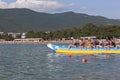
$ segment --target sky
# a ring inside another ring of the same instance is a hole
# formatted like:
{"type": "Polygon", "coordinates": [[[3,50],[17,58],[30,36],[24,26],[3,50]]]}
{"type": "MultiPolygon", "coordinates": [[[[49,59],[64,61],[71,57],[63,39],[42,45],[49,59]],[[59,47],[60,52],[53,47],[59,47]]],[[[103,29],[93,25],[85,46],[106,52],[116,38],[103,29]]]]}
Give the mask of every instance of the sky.
{"type": "Polygon", "coordinates": [[[38,12],[53,13],[60,13],[64,12],[71,11],[78,13],[82,13],[95,16],[102,16],[113,19],[120,19],[120,9],[119,11],[120,5],[120,0],[0,0],[0,8],[4,9],[13,8],[26,8],[31,9],[38,12]]]}

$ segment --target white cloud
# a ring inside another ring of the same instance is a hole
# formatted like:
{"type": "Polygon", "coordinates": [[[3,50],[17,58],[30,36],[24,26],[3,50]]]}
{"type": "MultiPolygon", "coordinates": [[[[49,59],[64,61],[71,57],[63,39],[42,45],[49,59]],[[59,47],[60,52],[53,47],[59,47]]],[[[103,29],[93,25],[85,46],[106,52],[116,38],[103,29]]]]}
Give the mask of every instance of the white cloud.
{"type": "Polygon", "coordinates": [[[0,1],[0,8],[6,8],[7,7],[7,3],[1,0],[0,1]]]}
{"type": "Polygon", "coordinates": [[[88,8],[84,6],[83,6],[79,8],[81,9],[79,10],[86,10],[88,8]]]}
{"type": "Polygon", "coordinates": [[[16,0],[15,2],[9,3],[6,2],[2,0],[0,0],[0,8],[27,8],[37,11],[43,12],[47,12],[56,11],[60,9],[65,9],[71,6],[73,5],[71,4],[66,4],[62,3],[57,0],[16,0]]]}

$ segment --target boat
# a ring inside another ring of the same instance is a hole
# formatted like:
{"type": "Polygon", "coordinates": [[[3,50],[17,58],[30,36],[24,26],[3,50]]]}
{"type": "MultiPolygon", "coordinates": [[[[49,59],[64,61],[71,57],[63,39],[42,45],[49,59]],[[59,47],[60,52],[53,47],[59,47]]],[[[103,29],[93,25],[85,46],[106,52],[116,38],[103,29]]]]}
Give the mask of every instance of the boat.
{"type": "Polygon", "coordinates": [[[53,51],[56,53],[61,54],[120,54],[120,48],[115,48],[115,47],[107,49],[105,48],[82,48],[82,49],[78,47],[71,47],[70,49],[68,48],[69,46],[70,45],[60,44],[48,43],[47,46],[48,47],[53,51]]]}

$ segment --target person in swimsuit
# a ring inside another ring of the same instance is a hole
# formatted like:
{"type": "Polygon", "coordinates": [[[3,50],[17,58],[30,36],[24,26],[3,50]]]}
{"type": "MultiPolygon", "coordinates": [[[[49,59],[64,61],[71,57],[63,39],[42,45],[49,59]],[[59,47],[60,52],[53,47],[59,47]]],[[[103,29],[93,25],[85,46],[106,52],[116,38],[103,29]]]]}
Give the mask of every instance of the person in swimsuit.
{"type": "Polygon", "coordinates": [[[116,44],[113,38],[111,38],[110,41],[110,47],[116,47],[116,44]]]}
{"type": "Polygon", "coordinates": [[[86,43],[86,48],[93,48],[93,43],[92,45],[91,40],[88,40],[86,43]]]}
{"type": "Polygon", "coordinates": [[[85,41],[82,40],[84,39],[80,39],[80,44],[79,42],[80,46],[81,50],[84,46],[85,48],[85,41]]]}
{"type": "Polygon", "coordinates": [[[71,47],[78,47],[79,45],[79,40],[74,38],[71,43],[68,47],[69,50],[71,47]]]}

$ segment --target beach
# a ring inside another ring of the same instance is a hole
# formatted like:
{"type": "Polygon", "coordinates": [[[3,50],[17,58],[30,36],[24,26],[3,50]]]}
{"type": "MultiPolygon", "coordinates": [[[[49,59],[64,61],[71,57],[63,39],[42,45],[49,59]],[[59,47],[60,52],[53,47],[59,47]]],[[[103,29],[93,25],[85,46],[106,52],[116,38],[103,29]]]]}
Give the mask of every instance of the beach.
{"type": "Polygon", "coordinates": [[[53,42],[51,43],[60,44],[68,44],[72,41],[57,41],[54,40],[50,41],[44,41],[32,42],[33,41],[29,42],[31,41],[26,42],[22,42],[12,41],[0,41],[0,44],[47,44],[53,42]]]}

